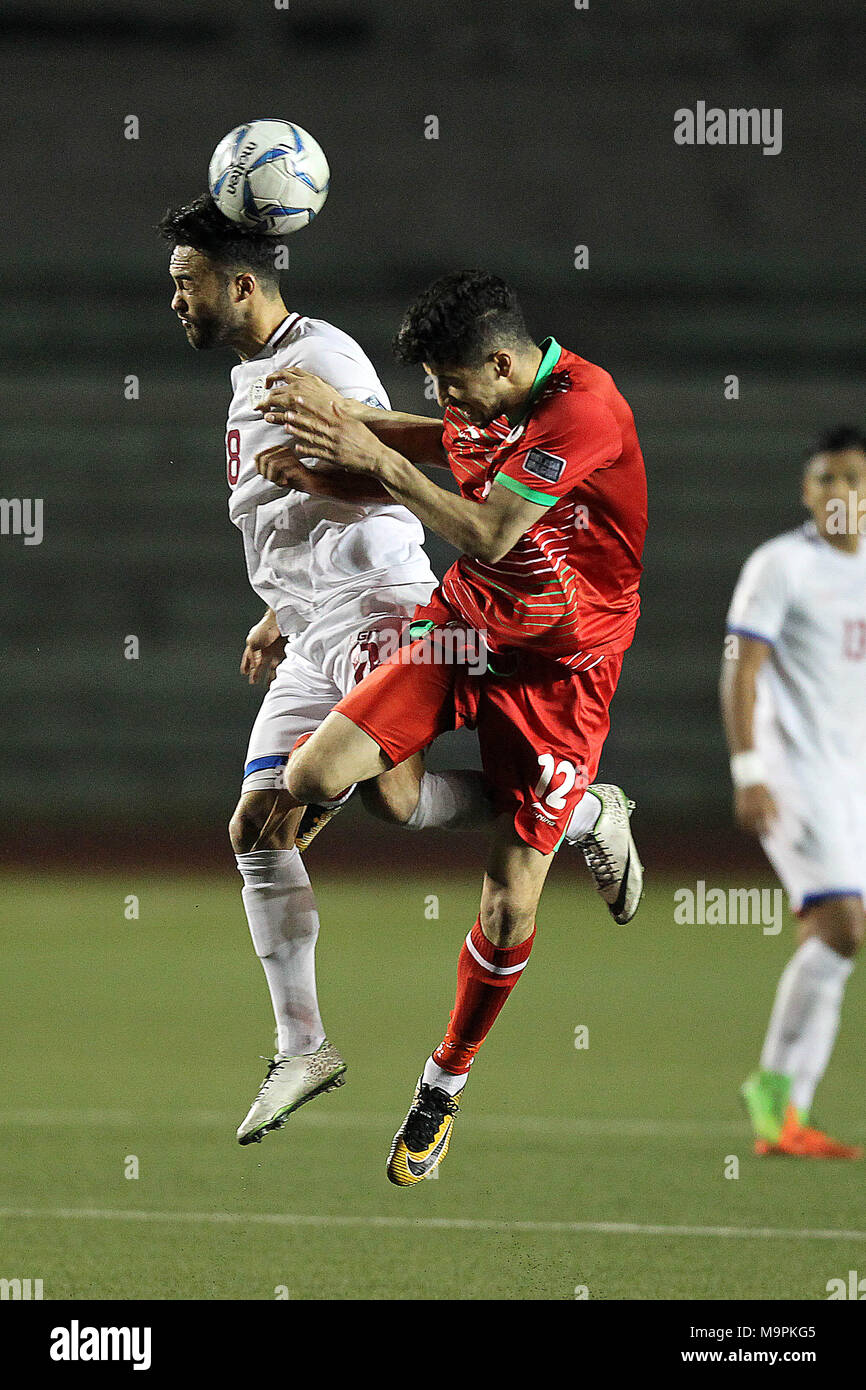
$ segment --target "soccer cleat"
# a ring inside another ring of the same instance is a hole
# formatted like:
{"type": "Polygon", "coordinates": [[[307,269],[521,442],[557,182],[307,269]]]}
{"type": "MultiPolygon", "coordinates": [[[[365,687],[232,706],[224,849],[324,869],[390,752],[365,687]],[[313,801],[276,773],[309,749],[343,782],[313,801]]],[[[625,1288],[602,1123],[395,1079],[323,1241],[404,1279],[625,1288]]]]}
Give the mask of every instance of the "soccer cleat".
{"type": "Polygon", "coordinates": [[[345,806],[355,789],[355,784],[333,801],[305,806],[295,837],[295,846],[302,854],[321,831],[345,806]]]}
{"type": "Polygon", "coordinates": [[[343,808],[339,805],[331,808],[318,805],[309,805],[304,810],[295,838],[295,846],[302,853],[307,849],[317,835],[343,808]]]}
{"type": "Polygon", "coordinates": [[[842,1144],[821,1131],[802,1124],[794,1107],[788,1104],[784,1121],[777,1140],[773,1142],[758,1138],[755,1143],[755,1153],[761,1156],[778,1155],[817,1159],[832,1159],[855,1160],[864,1156],[862,1147],[842,1144]]]}
{"type": "Polygon", "coordinates": [[[791,1078],[783,1074],[761,1069],[750,1074],[740,1089],[740,1095],[745,1105],[757,1142],[774,1145],[778,1140],[786,1118],[791,1087],[791,1078]]]}
{"type": "Polygon", "coordinates": [[[459,1098],[451,1096],[441,1089],[427,1085],[419,1079],[409,1112],[393,1140],[387,1163],[387,1176],[392,1183],[399,1186],[413,1185],[428,1177],[446,1156],[450,1143],[453,1121],[459,1109],[459,1098]]]}
{"type": "Polygon", "coordinates": [[[296,1109],[321,1094],[332,1091],[343,1085],[345,1080],[346,1062],[326,1038],[314,1053],[296,1056],[277,1055],[268,1061],[268,1070],[264,1081],[247,1115],[237,1131],[238,1142],[243,1145],[261,1141],[267,1133],[281,1128],[296,1109]]]}
{"type": "Polygon", "coordinates": [[[628,799],[622,789],[612,784],[592,784],[588,789],[601,801],[601,810],[593,828],[575,842],[582,851],[597,888],[615,921],[621,925],[630,922],[637,912],[643,892],[643,869],[631,831],[630,818],[635,803],[628,799]]]}

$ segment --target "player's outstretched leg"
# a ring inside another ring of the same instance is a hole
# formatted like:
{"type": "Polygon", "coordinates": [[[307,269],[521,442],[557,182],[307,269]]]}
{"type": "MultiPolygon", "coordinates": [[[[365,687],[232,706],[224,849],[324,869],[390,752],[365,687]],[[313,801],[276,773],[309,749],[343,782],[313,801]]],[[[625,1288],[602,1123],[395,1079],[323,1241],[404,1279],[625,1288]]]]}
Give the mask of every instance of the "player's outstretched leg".
{"type": "Polygon", "coordinates": [[[599,892],[604,899],[612,916],[620,924],[627,924],[637,913],[643,890],[643,867],[631,832],[630,817],[635,805],[619,787],[611,784],[595,783],[590,786],[574,812],[565,833],[565,840],[581,849],[599,892]]]}
{"type": "Polygon", "coordinates": [[[838,1030],[845,986],[853,965],[852,958],[863,938],[864,918],[861,900],[853,895],[823,896],[801,915],[801,942],[780,980],[758,1070],[746,1079],[740,1093],[747,1109],[755,1136],[755,1152],[760,1155],[785,1155],[794,1157],[852,1159],[862,1157],[862,1148],[840,1143],[809,1123],[809,1114],[815,1090],[829,1062],[838,1030]]]}
{"type": "Polygon", "coordinates": [[[267,1075],[236,1135],[241,1145],[258,1141],[268,1133],[281,1127],[299,1105],[342,1084],[346,1063],[327,1040],[317,1001],[315,953],[320,921],[310,881],[294,840],[301,808],[285,790],[261,788],[243,793],[232,820],[230,832],[244,886],[242,895],[254,948],[260,959],[269,988],[277,1033],[277,1053],[269,1063],[267,1075]]]}
{"type": "Polygon", "coordinates": [[[418,1082],[409,1112],[393,1140],[387,1162],[387,1177],[397,1186],[414,1186],[441,1164],[447,1154],[463,1089],[475,1056],[527,964],[535,936],[535,912],[552,856],[545,856],[519,839],[509,816],[500,826],[489,856],[479,917],[466,939],[459,955],[456,999],[444,1039],[429,1058],[418,1082]]]}

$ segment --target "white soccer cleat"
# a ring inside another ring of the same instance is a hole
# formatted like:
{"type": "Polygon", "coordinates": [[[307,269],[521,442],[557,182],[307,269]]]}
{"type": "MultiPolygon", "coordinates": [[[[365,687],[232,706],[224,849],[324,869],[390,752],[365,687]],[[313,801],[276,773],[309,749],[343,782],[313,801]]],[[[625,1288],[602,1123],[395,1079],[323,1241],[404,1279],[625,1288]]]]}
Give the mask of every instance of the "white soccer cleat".
{"type": "Polygon", "coordinates": [[[284,1056],[278,1053],[269,1063],[266,1077],[247,1115],[237,1131],[237,1137],[241,1146],[260,1141],[266,1134],[282,1127],[294,1111],[317,1096],[342,1086],[345,1080],[346,1062],[326,1038],[314,1053],[295,1056],[284,1056]]]}
{"type": "Polygon", "coordinates": [[[601,801],[601,810],[593,828],[575,842],[581,849],[599,892],[617,923],[626,924],[636,915],[643,891],[643,869],[631,831],[629,819],[635,803],[628,799],[620,787],[610,784],[592,784],[588,789],[601,801]]]}

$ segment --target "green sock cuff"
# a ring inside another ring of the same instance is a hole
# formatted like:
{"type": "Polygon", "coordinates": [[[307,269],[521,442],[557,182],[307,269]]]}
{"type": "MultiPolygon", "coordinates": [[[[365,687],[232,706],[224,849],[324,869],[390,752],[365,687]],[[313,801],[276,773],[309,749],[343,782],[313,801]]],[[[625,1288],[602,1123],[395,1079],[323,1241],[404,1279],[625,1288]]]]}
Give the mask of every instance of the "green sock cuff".
{"type": "Polygon", "coordinates": [[[761,1068],[759,1072],[760,1085],[770,1093],[775,1103],[781,1105],[783,1109],[788,1104],[793,1078],[787,1075],[761,1068]]]}

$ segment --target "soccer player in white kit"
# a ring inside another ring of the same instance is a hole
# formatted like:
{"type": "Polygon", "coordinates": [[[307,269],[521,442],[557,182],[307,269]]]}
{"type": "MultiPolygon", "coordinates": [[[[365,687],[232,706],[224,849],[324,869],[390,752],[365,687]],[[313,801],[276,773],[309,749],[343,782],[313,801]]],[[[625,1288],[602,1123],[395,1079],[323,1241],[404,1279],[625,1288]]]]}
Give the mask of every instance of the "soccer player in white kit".
{"type": "Polygon", "coordinates": [[[744,564],[728,613],[730,656],[723,664],[722,705],[729,746],[737,823],[758,836],[800,919],[799,945],[781,977],[758,1069],[745,1082],[741,1090],[754,1128],[757,1152],[820,1158],[857,1158],[863,1151],[831,1139],[808,1123],[814,1092],[827,1067],[838,1030],[844,989],[866,929],[866,520],[866,436],[851,428],[836,428],[818,440],[804,471],[802,499],[813,520],[760,546],[744,564]]]}

